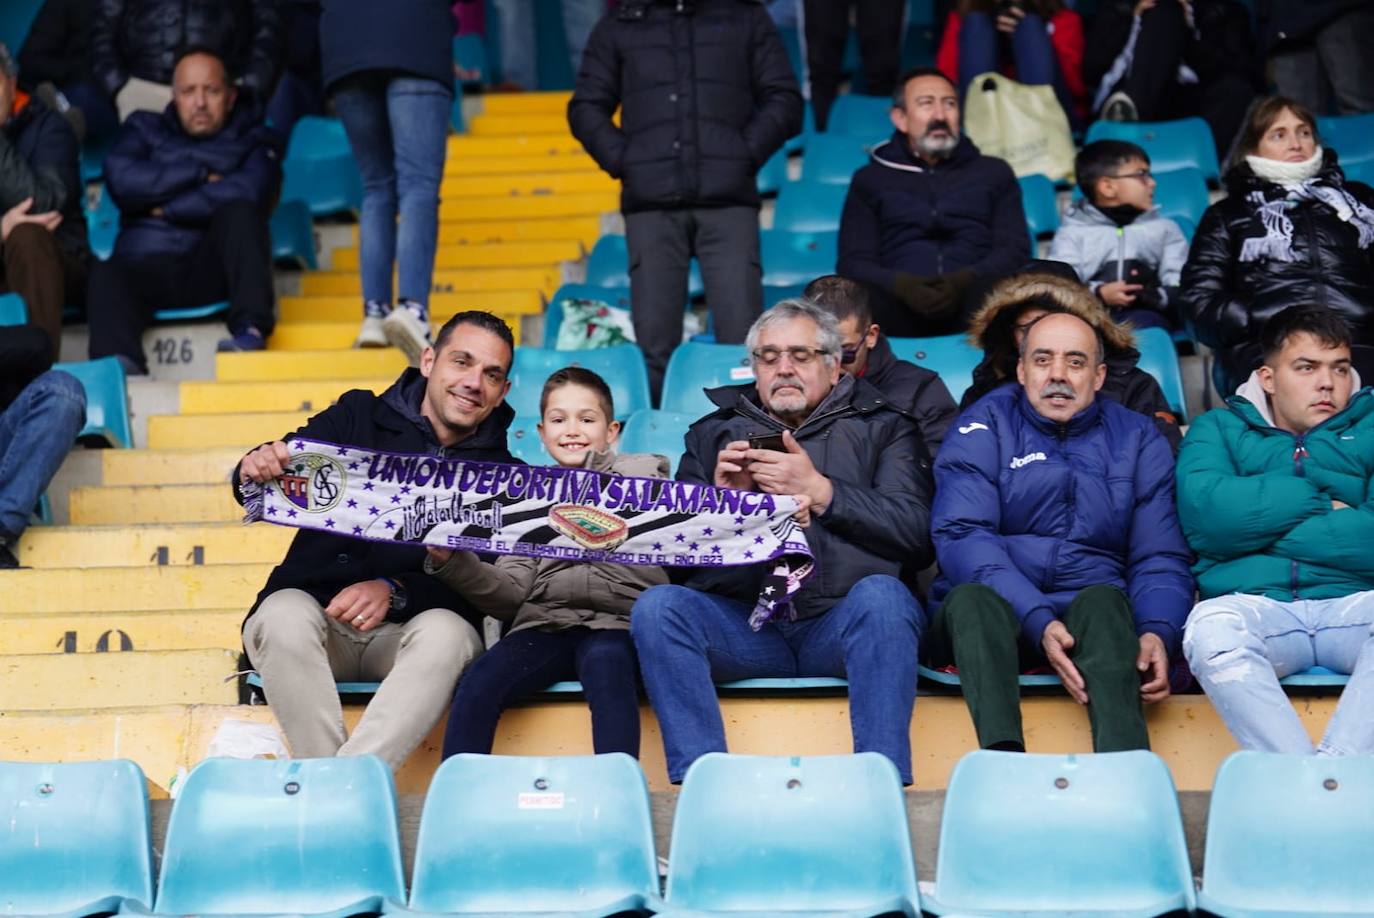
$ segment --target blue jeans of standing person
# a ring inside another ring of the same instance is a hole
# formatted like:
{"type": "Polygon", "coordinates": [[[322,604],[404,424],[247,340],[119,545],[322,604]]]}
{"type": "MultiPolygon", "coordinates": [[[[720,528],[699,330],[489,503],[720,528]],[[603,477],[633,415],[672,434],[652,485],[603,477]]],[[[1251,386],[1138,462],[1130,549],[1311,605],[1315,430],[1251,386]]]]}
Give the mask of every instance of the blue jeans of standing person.
{"type": "Polygon", "coordinates": [[[1365,591],[1334,599],[1281,601],[1251,594],[1232,594],[1203,601],[1193,609],[1186,624],[1183,645],[1190,668],[1238,743],[1245,749],[1313,755],[1313,744],[1278,680],[1318,665],[1351,676],[1315,754],[1322,755],[1366,755],[1374,753],[1374,591],[1365,591]]]}
{"type": "Polygon", "coordinates": [[[453,701],[443,743],[442,758],[461,753],[490,754],[500,714],[507,707],[546,688],[556,681],[579,679],[591,711],[594,753],[622,752],[637,758],[640,744],[637,662],[629,631],[576,627],[559,631],[521,630],[505,636],[483,654],[462,674],[453,701]]]}
{"type": "MultiPolygon", "coordinates": [[[[495,0],[498,23],[502,80],[528,90],[538,90],[539,84],[536,56],[538,48],[535,20],[537,0],[495,0]]],[[[586,43],[592,30],[607,10],[606,0],[562,0],[561,9],[571,73],[576,77],[586,43]]]]}
{"type": "MultiPolygon", "coordinates": [[[[1052,86],[1061,105],[1072,122],[1075,111],[1067,92],[1067,86],[1059,69],[1045,20],[1038,15],[1027,13],[1009,36],[1015,80],[1025,85],[1047,85],[1052,86]]],[[[992,14],[973,12],[962,17],[958,36],[959,54],[958,72],[960,99],[965,98],[970,84],[976,75],[1000,69],[999,39],[1003,34],[996,29],[996,17],[992,14]]]]}
{"type": "Polygon", "coordinates": [[[823,615],[805,620],[770,622],[756,633],[747,625],[751,609],[746,603],[676,585],[655,586],[643,592],[633,608],[631,628],[646,688],[662,731],[670,781],[680,783],[692,762],[707,752],[726,751],[725,735],[714,683],[748,678],[822,676],[847,678],[854,751],[878,751],[893,761],[906,785],[911,783],[910,723],[916,694],[918,644],[925,626],[925,614],[909,590],[895,576],[871,575],[856,582],[847,595],[823,615]]]}
{"type": "Polygon", "coordinates": [[[74,376],[57,370],[49,370],[30,382],[0,415],[0,542],[12,543],[24,532],[43,492],[65,459],[85,421],[86,399],[84,387],[74,376]]]}
{"type": "Polygon", "coordinates": [[[342,121],[361,173],[363,196],[359,233],[360,263],[364,300],[376,303],[392,304],[392,265],[398,268],[398,299],[428,304],[437,244],[439,188],[443,172],[452,91],[438,81],[371,71],[346,78],[333,93],[334,107],[342,121]]]}

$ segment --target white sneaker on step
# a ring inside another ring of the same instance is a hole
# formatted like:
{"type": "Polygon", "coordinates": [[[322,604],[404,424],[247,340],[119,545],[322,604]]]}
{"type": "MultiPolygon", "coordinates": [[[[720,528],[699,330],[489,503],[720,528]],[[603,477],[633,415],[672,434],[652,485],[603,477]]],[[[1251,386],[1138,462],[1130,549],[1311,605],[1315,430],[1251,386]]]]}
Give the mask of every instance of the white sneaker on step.
{"type": "Polygon", "coordinates": [[[404,352],[412,366],[418,366],[422,352],[430,345],[430,329],[428,323],[424,321],[410,308],[397,307],[382,322],[387,342],[404,352]]]}
{"type": "Polygon", "coordinates": [[[379,348],[388,346],[388,340],[384,325],[384,321],[381,317],[368,316],[363,319],[354,347],[359,348],[379,348]]]}

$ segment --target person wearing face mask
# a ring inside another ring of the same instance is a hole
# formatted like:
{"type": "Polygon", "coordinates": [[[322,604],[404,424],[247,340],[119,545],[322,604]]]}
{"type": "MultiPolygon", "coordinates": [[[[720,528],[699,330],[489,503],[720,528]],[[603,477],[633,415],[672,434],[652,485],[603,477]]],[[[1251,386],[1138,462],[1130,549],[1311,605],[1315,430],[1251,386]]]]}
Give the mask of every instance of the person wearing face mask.
{"type": "Polygon", "coordinates": [[[1016,384],[995,389],[959,416],[935,463],[936,494],[931,523],[940,575],[932,588],[931,665],[957,667],[980,747],[1024,752],[1017,675],[1030,668],[1049,667],[1088,714],[1094,752],[1144,749],[1150,746],[1143,707],[1170,694],[1169,671],[1194,594],[1190,555],[1174,505],[1174,458],[1166,441],[1149,419],[1099,395],[1107,374],[1104,339],[1095,327],[1076,315],[1050,312],[1029,325],[1021,341],[1016,384]]]}
{"type": "Polygon", "coordinates": [[[891,336],[924,336],[958,332],[988,285],[1018,269],[1030,248],[1019,184],[1006,161],[982,155],[961,131],[957,88],[935,68],[916,68],[906,73],[894,93],[891,120],[896,130],[891,139],[871,150],[872,162],[854,173],[842,214],[836,273],[865,283],[872,292],[873,319],[891,336]]]}
{"type": "Polygon", "coordinates": [[[1228,196],[1207,209],[1195,234],[1181,280],[1182,304],[1191,318],[1197,339],[1217,352],[1214,381],[1222,394],[1233,393],[1263,361],[1258,337],[1265,321],[1286,307],[1307,302],[1332,309],[1351,327],[1353,361],[1368,374],[1374,364],[1369,348],[1374,347],[1374,188],[1344,179],[1335,151],[1321,146],[1312,112],[1290,99],[1278,96],[1263,100],[1251,111],[1226,176],[1228,196]]]}

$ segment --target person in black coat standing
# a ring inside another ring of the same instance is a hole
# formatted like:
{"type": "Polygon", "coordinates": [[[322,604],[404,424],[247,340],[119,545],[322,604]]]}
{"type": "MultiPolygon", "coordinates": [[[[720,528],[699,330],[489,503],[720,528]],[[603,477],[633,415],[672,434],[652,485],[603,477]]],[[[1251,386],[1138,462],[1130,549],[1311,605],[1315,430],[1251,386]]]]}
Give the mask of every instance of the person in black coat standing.
{"type": "Polygon", "coordinates": [[[633,319],[637,341],[645,353],[654,399],[658,399],[668,358],[681,339],[690,258],[698,257],[719,342],[739,344],[762,307],[762,296],[756,172],[802,126],[802,100],[785,49],[765,8],[755,0],[624,0],[596,26],[589,40],[567,112],[572,132],[605,171],[623,182],[621,202],[626,221],[633,319]],[[612,120],[619,107],[620,125],[612,120]]]}
{"type": "MultiPolygon", "coordinates": [[[[423,571],[426,549],[420,545],[368,541],[304,528],[297,533],[283,561],[272,572],[243,625],[244,646],[295,757],[378,754],[393,770],[400,766],[448,708],[459,675],[482,650],[481,617],[456,593],[423,571]],[[351,736],[346,735],[336,685],[337,681],[382,681],[379,689],[351,736]]],[[[514,348],[512,332],[499,318],[474,310],[453,316],[438,333],[435,346],[423,352],[419,369],[409,368],[382,396],[355,389],[282,440],[265,444],[244,456],[231,478],[235,500],[243,504],[242,482],[261,483],[281,476],[291,457],[284,441],[297,437],[360,448],[482,462],[512,462],[505,433],[515,414],[505,403],[514,348]]]]}

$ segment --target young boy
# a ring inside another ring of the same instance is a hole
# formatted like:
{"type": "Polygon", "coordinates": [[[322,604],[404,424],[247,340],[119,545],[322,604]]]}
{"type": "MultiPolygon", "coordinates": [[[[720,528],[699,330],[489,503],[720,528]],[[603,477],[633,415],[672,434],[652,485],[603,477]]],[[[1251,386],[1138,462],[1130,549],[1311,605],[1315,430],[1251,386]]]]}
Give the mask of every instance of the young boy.
{"type": "Polygon", "coordinates": [[[1086,145],[1077,155],[1075,165],[1077,180],[1084,197],[1069,207],[1051,245],[1047,258],[1072,265],[1078,275],[1111,310],[1114,321],[1130,321],[1136,328],[1155,327],[1172,328],[1177,322],[1175,304],[1181,271],[1187,258],[1188,242],[1175,222],[1159,215],[1153,204],[1155,181],[1151,175],[1149,157],[1141,147],[1125,141],[1103,140],[1086,145]]]}

